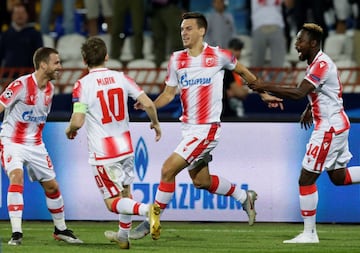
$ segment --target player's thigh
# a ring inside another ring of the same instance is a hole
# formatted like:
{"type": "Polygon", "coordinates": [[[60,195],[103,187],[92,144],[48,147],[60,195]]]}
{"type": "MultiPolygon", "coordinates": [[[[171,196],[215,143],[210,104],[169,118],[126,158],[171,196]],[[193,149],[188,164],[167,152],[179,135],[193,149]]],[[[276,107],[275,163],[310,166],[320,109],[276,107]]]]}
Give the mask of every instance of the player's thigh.
{"type": "Polygon", "coordinates": [[[42,145],[38,145],[34,148],[35,147],[28,147],[27,150],[27,155],[25,163],[26,168],[27,168],[29,179],[32,181],[39,181],[43,182],[48,181],[55,179],[56,175],[53,164],[44,144],[40,144],[42,145]]]}
{"type": "Polygon", "coordinates": [[[124,189],[124,185],[131,185],[135,177],[134,172],[134,160],[132,156],[122,160],[114,163],[103,165],[92,165],[94,175],[96,183],[100,191],[103,195],[104,199],[111,198],[121,195],[121,193],[124,189]]]}
{"type": "Polygon", "coordinates": [[[17,169],[23,170],[23,167],[25,155],[24,153],[23,146],[18,144],[10,143],[3,143],[2,141],[1,148],[1,159],[2,165],[7,175],[9,176],[11,172],[17,169]]]}

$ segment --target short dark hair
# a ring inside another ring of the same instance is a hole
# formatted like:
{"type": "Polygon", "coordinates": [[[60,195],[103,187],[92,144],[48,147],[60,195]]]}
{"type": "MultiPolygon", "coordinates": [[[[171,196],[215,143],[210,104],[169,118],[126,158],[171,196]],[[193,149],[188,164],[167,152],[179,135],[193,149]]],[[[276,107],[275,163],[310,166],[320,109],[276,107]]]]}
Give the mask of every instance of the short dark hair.
{"type": "Polygon", "coordinates": [[[207,21],[205,17],[202,13],[196,12],[187,12],[183,14],[182,17],[183,20],[188,19],[196,19],[197,24],[199,28],[205,28],[205,32],[207,31],[207,27],[208,27],[207,21]]]}
{"type": "Polygon", "coordinates": [[[241,50],[244,46],[244,44],[242,40],[238,38],[235,38],[231,39],[228,43],[228,48],[230,49],[237,50],[241,50]]]}
{"type": "Polygon", "coordinates": [[[320,26],[316,24],[312,23],[306,23],[302,26],[302,30],[304,30],[308,32],[310,39],[315,40],[316,40],[319,45],[321,44],[323,37],[323,28],[320,26]]]}
{"type": "Polygon", "coordinates": [[[33,56],[33,63],[36,70],[38,70],[41,62],[45,62],[48,63],[51,54],[59,54],[59,53],[56,49],[47,47],[39,47],[35,52],[33,56]]]}
{"type": "Polygon", "coordinates": [[[107,54],[107,50],[105,42],[101,39],[97,37],[90,37],[83,43],[81,49],[81,53],[85,63],[89,66],[87,67],[92,67],[101,65],[105,62],[105,58],[107,54]]]}

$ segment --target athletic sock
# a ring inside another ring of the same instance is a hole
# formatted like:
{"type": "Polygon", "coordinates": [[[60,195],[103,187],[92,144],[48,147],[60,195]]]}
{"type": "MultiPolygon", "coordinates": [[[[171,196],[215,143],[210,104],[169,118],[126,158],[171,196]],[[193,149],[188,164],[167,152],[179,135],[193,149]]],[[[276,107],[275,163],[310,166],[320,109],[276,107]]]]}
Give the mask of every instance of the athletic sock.
{"type": "Polygon", "coordinates": [[[24,206],[23,197],[23,185],[17,185],[13,184],[9,186],[7,196],[7,204],[12,230],[12,232],[21,232],[22,234],[22,215],[24,206]]]}
{"type": "Polygon", "coordinates": [[[235,184],[230,183],[230,181],[226,179],[216,175],[211,175],[211,184],[208,190],[211,193],[220,195],[231,196],[242,203],[246,200],[247,196],[246,191],[238,187],[237,188],[235,184]]]}
{"type": "Polygon", "coordinates": [[[49,211],[51,215],[55,226],[61,231],[66,229],[64,209],[64,204],[62,196],[60,191],[51,194],[46,192],[45,191],[46,199],[46,203],[49,211]]]}

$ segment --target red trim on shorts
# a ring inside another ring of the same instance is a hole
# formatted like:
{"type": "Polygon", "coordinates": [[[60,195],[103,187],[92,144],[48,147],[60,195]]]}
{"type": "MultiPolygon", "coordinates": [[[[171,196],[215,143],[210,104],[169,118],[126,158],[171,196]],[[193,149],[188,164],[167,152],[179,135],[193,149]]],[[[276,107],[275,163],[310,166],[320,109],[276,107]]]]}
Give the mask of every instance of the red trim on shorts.
{"type": "Polygon", "coordinates": [[[161,181],[158,187],[158,190],[165,192],[166,192],[170,193],[175,191],[175,182],[169,183],[168,183],[161,181]]]}
{"type": "MultiPolygon", "coordinates": [[[[105,187],[107,189],[110,194],[110,197],[115,197],[119,195],[120,191],[118,188],[108,176],[104,166],[100,165],[97,165],[96,167],[98,174],[101,179],[104,188],[105,187]],[[115,190],[115,193],[112,191],[115,190]]],[[[100,188],[103,186],[99,187],[100,188]]],[[[96,178],[95,179],[96,181],[96,178]]]]}
{"type": "Polygon", "coordinates": [[[117,209],[117,205],[120,200],[120,198],[116,198],[116,200],[115,198],[111,205],[111,211],[115,213],[119,214],[119,213],[117,209]]]}
{"type": "Polygon", "coordinates": [[[8,211],[23,211],[23,209],[24,205],[22,204],[11,204],[13,205],[8,205],[8,211]]]}
{"type": "Polygon", "coordinates": [[[350,174],[348,168],[345,169],[345,174],[344,185],[347,185],[352,184],[352,179],[350,174]]]}
{"type": "Polygon", "coordinates": [[[21,193],[22,195],[24,187],[23,185],[22,185],[11,184],[8,189],[8,192],[14,192],[21,193]]]}
{"type": "Polygon", "coordinates": [[[214,175],[211,175],[211,184],[208,190],[211,193],[215,193],[218,188],[219,184],[219,180],[218,176],[214,175]]]}
{"type": "Polygon", "coordinates": [[[313,216],[316,215],[316,209],[314,210],[301,210],[301,215],[307,217],[313,216]]]}
{"type": "Polygon", "coordinates": [[[322,171],[327,156],[332,142],[334,131],[332,127],[329,132],[325,132],[324,136],[319,153],[317,157],[317,159],[314,166],[314,171],[322,171]]]}
{"type": "Polygon", "coordinates": [[[57,192],[53,193],[49,193],[45,192],[46,197],[50,198],[51,199],[56,199],[60,197],[61,196],[61,192],[58,190],[57,192]]]}
{"type": "Polygon", "coordinates": [[[139,215],[139,213],[140,203],[135,203],[133,209],[133,214],[135,215],[139,215]]]}
{"type": "Polygon", "coordinates": [[[198,157],[207,147],[210,143],[211,141],[215,140],[215,136],[218,128],[220,127],[220,123],[213,123],[212,125],[211,123],[211,128],[210,128],[208,133],[207,138],[200,142],[198,145],[194,150],[186,159],[186,161],[189,161],[190,158],[193,159],[198,157]]]}
{"type": "Polygon", "coordinates": [[[316,192],[317,191],[317,187],[316,184],[312,184],[314,185],[302,186],[300,186],[299,189],[300,195],[303,196],[312,194],[316,192]]]}

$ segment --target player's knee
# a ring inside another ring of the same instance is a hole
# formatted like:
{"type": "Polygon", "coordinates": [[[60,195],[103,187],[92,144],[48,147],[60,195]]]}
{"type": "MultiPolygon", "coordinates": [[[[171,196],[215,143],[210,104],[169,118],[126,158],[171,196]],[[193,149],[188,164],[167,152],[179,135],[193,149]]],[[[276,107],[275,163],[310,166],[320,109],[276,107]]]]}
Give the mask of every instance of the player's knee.
{"type": "Polygon", "coordinates": [[[345,174],[345,170],[340,169],[338,170],[328,171],[328,174],[331,181],[334,185],[339,186],[344,185],[346,180],[345,179],[346,175],[345,174]]]}
{"type": "Polygon", "coordinates": [[[304,186],[313,185],[316,181],[319,175],[319,174],[308,171],[304,169],[302,169],[298,182],[299,184],[299,186],[304,186]]]}
{"type": "Polygon", "coordinates": [[[332,175],[334,176],[330,176],[330,179],[333,184],[337,186],[344,185],[344,178],[342,177],[337,176],[339,175],[332,175]]]}
{"type": "Polygon", "coordinates": [[[42,183],[42,185],[44,189],[47,194],[55,194],[59,192],[59,187],[56,181],[49,181],[45,183],[42,183]]]}

